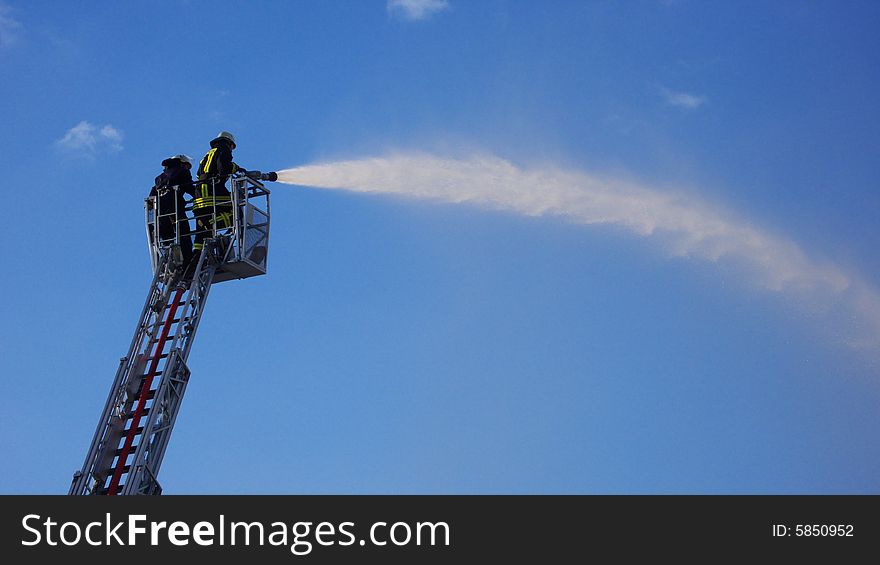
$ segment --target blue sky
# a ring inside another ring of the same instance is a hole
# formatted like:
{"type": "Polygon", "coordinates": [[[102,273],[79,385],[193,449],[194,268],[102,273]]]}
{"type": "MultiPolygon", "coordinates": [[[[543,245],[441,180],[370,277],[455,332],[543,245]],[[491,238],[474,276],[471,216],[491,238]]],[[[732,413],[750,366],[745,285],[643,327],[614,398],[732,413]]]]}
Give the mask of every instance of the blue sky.
{"type": "MultiPolygon", "coordinates": [[[[814,265],[829,265],[873,297],[880,282],[880,169],[880,6],[870,2],[535,2],[496,1],[228,2],[0,2],[0,146],[8,197],[6,266],[0,282],[0,493],[65,493],[84,456],[120,357],[125,354],[152,275],[144,238],[142,202],[165,157],[182,152],[199,159],[218,130],[232,130],[239,141],[235,160],[247,168],[269,170],[408,152],[442,156],[493,155],[527,171],[562,170],[625,180],[660,194],[678,194],[796,248],[814,265]]],[[[853,347],[851,337],[878,320],[868,305],[835,293],[816,295],[763,287],[737,262],[680,255],[628,229],[428,200],[273,184],[269,275],[215,287],[188,363],[193,375],[159,478],[166,493],[876,493],[880,490],[880,355],[875,347],[853,347]]]]}

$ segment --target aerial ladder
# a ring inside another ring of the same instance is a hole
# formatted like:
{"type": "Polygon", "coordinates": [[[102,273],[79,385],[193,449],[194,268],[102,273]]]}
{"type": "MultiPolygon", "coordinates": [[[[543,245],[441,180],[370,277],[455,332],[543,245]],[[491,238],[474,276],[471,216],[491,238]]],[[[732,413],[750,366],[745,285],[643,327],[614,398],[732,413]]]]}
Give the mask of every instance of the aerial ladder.
{"type": "MultiPolygon", "coordinates": [[[[275,174],[249,170],[229,177],[233,210],[232,226],[217,230],[218,222],[212,222],[201,251],[190,265],[183,265],[179,243],[189,230],[180,230],[178,210],[161,210],[156,196],[145,199],[145,220],[153,278],[127,354],[121,359],[82,468],[74,472],[69,495],[158,495],[163,491],[157,478],[190,376],[187,362],[211,287],[216,283],[266,274],[269,230],[269,192],[261,181],[278,179],[275,174]],[[162,239],[159,226],[163,218],[169,218],[175,225],[173,237],[162,239]]],[[[211,182],[223,182],[227,179],[212,179],[211,182]]]]}

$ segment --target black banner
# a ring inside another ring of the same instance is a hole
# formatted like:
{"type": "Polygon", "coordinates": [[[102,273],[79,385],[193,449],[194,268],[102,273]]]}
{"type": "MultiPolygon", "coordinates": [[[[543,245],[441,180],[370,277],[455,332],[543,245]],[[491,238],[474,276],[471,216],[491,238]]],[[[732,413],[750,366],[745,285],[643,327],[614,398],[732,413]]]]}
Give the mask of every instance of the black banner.
{"type": "Polygon", "coordinates": [[[734,557],[756,559],[804,556],[847,562],[856,556],[876,554],[880,547],[880,498],[871,496],[416,496],[191,496],[119,497],[2,496],[2,553],[11,563],[46,562],[75,559],[111,558],[117,563],[168,563],[203,558],[255,559],[254,563],[343,563],[347,562],[440,563],[507,560],[547,563],[592,559],[619,561],[668,558],[721,559],[734,557]]]}

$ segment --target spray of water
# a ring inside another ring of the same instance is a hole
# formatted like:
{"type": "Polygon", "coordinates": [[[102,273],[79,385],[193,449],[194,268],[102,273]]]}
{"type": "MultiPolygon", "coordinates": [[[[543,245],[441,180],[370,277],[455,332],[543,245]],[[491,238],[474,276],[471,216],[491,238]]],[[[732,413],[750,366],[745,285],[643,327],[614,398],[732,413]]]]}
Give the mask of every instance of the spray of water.
{"type": "Polygon", "coordinates": [[[635,182],[553,167],[522,169],[503,159],[489,155],[457,159],[409,153],[315,164],[285,170],[278,172],[280,182],[319,188],[420,198],[449,203],[464,203],[531,216],[557,216],[577,223],[614,225],[656,243],[672,255],[712,261],[727,260],[737,263],[755,286],[798,299],[814,312],[821,312],[825,321],[831,318],[845,321],[846,327],[834,331],[851,345],[880,352],[880,293],[858,278],[831,264],[810,259],[800,246],[790,240],[755,227],[718,207],[697,200],[691,195],[661,190],[635,182]]]}

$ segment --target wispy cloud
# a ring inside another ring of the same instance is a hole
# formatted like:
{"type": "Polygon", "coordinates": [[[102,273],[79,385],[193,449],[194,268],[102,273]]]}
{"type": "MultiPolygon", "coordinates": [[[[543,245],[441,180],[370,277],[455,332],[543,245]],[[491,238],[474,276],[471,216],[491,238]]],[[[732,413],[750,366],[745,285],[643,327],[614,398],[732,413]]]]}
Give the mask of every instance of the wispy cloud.
{"type": "Polygon", "coordinates": [[[661,93],[666,103],[672,106],[690,110],[691,109],[695,109],[706,103],[706,99],[705,97],[683,92],[673,91],[665,87],[661,89],[661,93]]]}
{"type": "Polygon", "coordinates": [[[21,23],[16,20],[10,15],[12,9],[0,2],[0,48],[6,47],[12,45],[17,41],[19,32],[22,27],[21,23]]]}
{"type": "Polygon", "coordinates": [[[682,192],[668,191],[628,180],[550,166],[526,170],[493,155],[478,155],[460,160],[415,153],[408,153],[306,166],[279,172],[279,181],[308,186],[424,198],[442,202],[474,204],[531,216],[555,216],[584,224],[616,226],[665,248],[671,256],[737,265],[744,278],[758,288],[784,296],[814,315],[820,324],[851,345],[880,355],[880,292],[870,283],[831,262],[812,258],[799,244],[770,230],[758,228],[736,214],[682,192]]]}
{"type": "Polygon", "coordinates": [[[439,12],[449,8],[449,4],[447,0],[387,0],[387,12],[407,20],[423,20],[428,18],[439,12]]]}
{"type": "Polygon", "coordinates": [[[61,149],[74,155],[86,157],[93,157],[100,153],[114,153],[122,150],[123,133],[118,128],[109,124],[99,127],[85,120],[68,130],[62,138],[56,141],[56,145],[61,149]]]}

